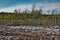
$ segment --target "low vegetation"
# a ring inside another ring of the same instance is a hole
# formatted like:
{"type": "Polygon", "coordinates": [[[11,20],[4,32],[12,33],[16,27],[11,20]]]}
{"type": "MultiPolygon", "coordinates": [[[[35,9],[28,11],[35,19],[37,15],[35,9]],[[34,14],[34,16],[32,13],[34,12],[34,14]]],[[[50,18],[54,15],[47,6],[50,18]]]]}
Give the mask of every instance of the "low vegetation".
{"type": "Polygon", "coordinates": [[[40,9],[41,10],[37,10],[33,11],[35,10],[30,11],[26,11],[20,12],[19,10],[19,13],[16,9],[14,12],[15,13],[2,12],[0,12],[0,25],[37,25],[35,26],[39,25],[43,25],[54,24],[58,24],[59,26],[60,22],[60,14],[56,14],[58,13],[54,14],[54,11],[51,12],[53,13],[49,15],[48,13],[48,15],[44,14],[41,13],[44,12],[40,9]]]}

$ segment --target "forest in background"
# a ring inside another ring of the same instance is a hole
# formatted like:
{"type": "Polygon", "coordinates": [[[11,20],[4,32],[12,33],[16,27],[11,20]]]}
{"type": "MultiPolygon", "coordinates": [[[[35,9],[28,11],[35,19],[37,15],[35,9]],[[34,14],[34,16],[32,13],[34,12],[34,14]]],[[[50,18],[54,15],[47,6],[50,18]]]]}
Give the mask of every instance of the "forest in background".
{"type": "Polygon", "coordinates": [[[21,13],[19,9],[19,11],[15,10],[13,13],[9,12],[11,13],[5,12],[0,12],[0,25],[28,25],[39,26],[40,24],[40,26],[44,25],[55,24],[60,25],[60,14],[55,13],[54,9],[53,11],[52,9],[52,13],[47,15],[48,14],[43,14],[41,13],[43,12],[41,8],[40,10],[38,10],[26,11],[26,10],[22,12],[21,13]]]}

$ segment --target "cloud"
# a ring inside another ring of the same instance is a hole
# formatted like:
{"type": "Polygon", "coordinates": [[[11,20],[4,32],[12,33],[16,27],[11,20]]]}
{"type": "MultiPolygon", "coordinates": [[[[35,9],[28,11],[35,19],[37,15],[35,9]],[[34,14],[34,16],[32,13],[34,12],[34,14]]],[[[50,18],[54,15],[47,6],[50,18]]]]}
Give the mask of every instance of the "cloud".
{"type": "Polygon", "coordinates": [[[22,11],[26,9],[26,8],[29,9],[30,9],[32,5],[30,4],[21,4],[19,5],[13,6],[6,8],[4,8],[0,9],[0,12],[3,12],[1,11],[6,12],[12,12],[16,9],[20,9],[22,11]]]}
{"type": "MultiPolygon", "coordinates": [[[[48,10],[59,9],[60,9],[60,3],[36,3],[35,9],[39,9],[37,10],[42,9],[46,14],[48,10]]],[[[33,4],[17,4],[19,5],[9,7],[7,8],[2,8],[1,7],[0,12],[4,11],[2,12],[14,12],[15,9],[20,9],[18,10],[24,11],[25,9],[32,10],[33,4]]]]}
{"type": "Polygon", "coordinates": [[[0,9],[0,12],[14,12],[15,9],[20,9],[22,11],[26,9],[27,7],[27,9],[31,9],[31,4],[21,4],[19,5],[13,6],[6,8],[4,8],[0,9]]]}
{"type": "Polygon", "coordinates": [[[47,11],[51,10],[50,11],[51,14],[51,11],[55,9],[56,10],[58,11],[56,12],[60,12],[60,3],[37,3],[36,8],[40,9],[40,7],[43,11],[43,12],[47,14],[47,11]]]}

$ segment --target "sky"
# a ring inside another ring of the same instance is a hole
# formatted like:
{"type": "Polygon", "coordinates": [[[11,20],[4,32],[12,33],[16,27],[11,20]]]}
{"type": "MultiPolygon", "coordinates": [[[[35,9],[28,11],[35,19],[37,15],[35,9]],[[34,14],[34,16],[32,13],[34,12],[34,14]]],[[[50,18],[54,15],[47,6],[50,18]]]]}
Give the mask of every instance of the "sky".
{"type": "Polygon", "coordinates": [[[33,7],[33,4],[36,3],[35,8],[36,9],[38,10],[41,9],[45,12],[43,13],[48,13],[46,12],[50,10],[51,12],[54,8],[55,9],[59,12],[57,13],[60,13],[60,0],[0,0],[0,12],[14,12],[15,8],[16,9],[23,11],[27,9],[31,11],[33,7]]]}

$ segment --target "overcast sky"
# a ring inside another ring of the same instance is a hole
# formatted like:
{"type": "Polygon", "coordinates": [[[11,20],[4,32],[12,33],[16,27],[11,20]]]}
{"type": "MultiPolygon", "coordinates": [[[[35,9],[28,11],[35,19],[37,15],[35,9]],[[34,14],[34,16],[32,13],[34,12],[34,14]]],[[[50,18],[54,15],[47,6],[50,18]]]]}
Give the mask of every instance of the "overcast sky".
{"type": "Polygon", "coordinates": [[[53,10],[54,9],[58,10],[59,13],[60,11],[60,0],[0,0],[0,12],[3,12],[1,11],[6,12],[12,12],[16,9],[18,9],[22,11],[26,9],[31,10],[32,10],[33,4],[35,1],[36,3],[35,9],[40,9],[41,8],[45,13],[49,10],[53,10]]]}

